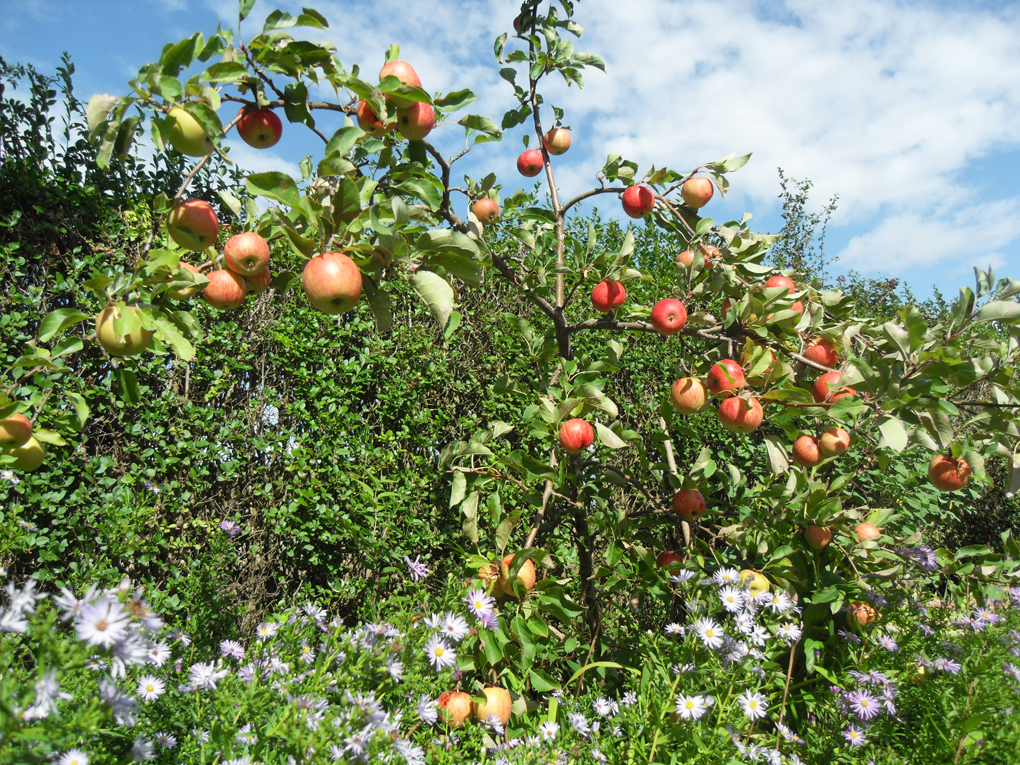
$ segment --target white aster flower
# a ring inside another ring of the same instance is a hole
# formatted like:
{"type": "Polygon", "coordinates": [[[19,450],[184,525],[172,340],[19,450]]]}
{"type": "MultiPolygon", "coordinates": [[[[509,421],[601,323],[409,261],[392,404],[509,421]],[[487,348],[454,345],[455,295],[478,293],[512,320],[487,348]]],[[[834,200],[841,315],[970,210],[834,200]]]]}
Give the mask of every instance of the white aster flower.
{"type": "Polygon", "coordinates": [[[441,628],[442,635],[454,643],[460,642],[465,637],[469,634],[469,626],[464,618],[451,612],[447,612],[441,628]]]}
{"type": "Polygon", "coordinates": [[[154,701],[160,697],[165,691],[165,684],[163,680],[159,678],[149,675],[141,677],[138,681],[137,692],[144,701],[154,701]]]}
{"type": "Polygon", "coordinates": [[[703,644],[709,649],[714,650],[722,646],[724,633],[719,625],[709,618],[700,618],[695,625],[695,629],[703,644]]]}
{"type": "Polygon", "coordinates": [[[57,765],[89,765],[89,758],[85,753],[77,749],[72,749],[63,754],[57,762],[57,765]]]}
{"type": "Polygon", "coordinates": [[[108,649],[126,636],[131,617],[118,600],[105,597],[95,603],[84,606],[75,621],[75,627],[79,639],[87,644],[99,646],[108,649]]]}
{"type": "Polygon", "coordinates": [[[456,654],[454,650],[441,635],[433,635],[426,644],[424,651],[428,658],[429,662],[437,672],[456,663],[456,654]]]}
{"type": "Polygon", "coordinates": [[[559,732],[560,728],[558,723],[550,721],[546,721],[539,726],[539,732],[543,741],[548,742],[555,740],[559,732]]]}
{"type": "Polygon", "coordinates": [[[768,703],[767,698],[762,694],[758,692],[752,692],[749,690],[745,690],[744,694],[737,698],[746,716],[753,721],[763,718],[767,715],[768,703]]]}
{"type": "Polygon", "coordinates": [[[742,610],[745,600],[744,593],[735,587],[731,586],[723,586],[718,593],[723,606],[727,612],[734,613],[738,613],[742,610]]]}
{"type": "Polygon", "coordinates": [[[679,695],[676,700],[675,711],[683,720],[697,720],[706,714],[708,709],[704,697],[697,695],[692,696],[684,695],[679,695]]]}
{"type": "Polygon", "coordinates": [[[716,571],[711,580],[718,586],[725,586],[727,585],[739,587],[740,583],[739,573],[736,569],[724,567],[716,571]]]}

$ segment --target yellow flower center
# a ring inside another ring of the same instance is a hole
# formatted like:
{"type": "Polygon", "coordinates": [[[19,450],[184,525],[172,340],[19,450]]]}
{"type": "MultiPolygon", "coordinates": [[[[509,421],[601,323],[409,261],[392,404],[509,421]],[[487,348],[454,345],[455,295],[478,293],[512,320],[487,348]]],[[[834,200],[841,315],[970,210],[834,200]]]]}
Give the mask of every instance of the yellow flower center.
{"type": "Polygon", "coordinates": [[[694,704],[693,701],[687,701],[686,704],[686,708],[689,710],[694,708],[694,704]]]}
{"type": "Polygon", "coordinates": [[[435,655],[440,658],[444,653],[444,652],[443,648],[439,647],[437,647],[435,651],[435,655]]]}

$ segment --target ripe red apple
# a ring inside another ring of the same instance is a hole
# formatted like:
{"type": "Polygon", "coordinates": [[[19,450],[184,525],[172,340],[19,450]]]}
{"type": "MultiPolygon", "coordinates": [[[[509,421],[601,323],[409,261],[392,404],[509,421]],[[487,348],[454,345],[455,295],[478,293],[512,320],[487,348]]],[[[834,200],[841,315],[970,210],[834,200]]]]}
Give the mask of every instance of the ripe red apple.
{"type": "Polygon", "coordinates": [[[827,457],[839,456],[846,452],[850,444],[851,437],[848,432],[839,427],[831,427],[822,433],[820,440],[820,447],[823,454],[827,457]]]}
{"type": "Polygon", "coordinates": [[[685,203],[689,206],[695,209],[699,209],[707,204],[711,199],[714,193],[713,183],[707,178],[701,177],[695,177],[686,180],[681,188],[681,195],[685,203]]]}
{"type": "MultiPolygon", "coordinates": [[[[167,290],[166,295],[177,300],[182,300],[187,299],[197,294],[203,290],[201,286],[185,287],[179,290],[167,290]]],[[[196,267],[188,263],[181,261],[179,267],[201,277],[201,271],[196,267]]]]}
{"type": "Polygon", "coordinates": [[[857,391],[851,387],[845,386],[838,388],[842,373],[837,371],[831,371],[823,374],[816,380],[813,386],[812,391],[814,399],[817,403],[822,403],[828,401],[835,402],[844,397],[856,395],[857,391]]]}
{"type": "Polygon", "coordinates": [[[652,190],[645,186],[635,185],[627,188],[622,194],[621,199],[624,211],[627,215],[633,218],[640,218],[654,209],[655,203],[655,196],[652,190]]]}
{"type": "Polygon", "coordinates": [[[604,280],[594,286],[592,290],[591,297],[592,305],[600,312],[607,313],[623,304],[627,298],[627,293],[622,283],[611,280],[604,280]]]}
{"type": "Polygon", "coordinates": [[[242,276],[228,269],[222,269],[210,272],[206,275],[210,283],[203,289],[203,295],[207,302],[213,307],[220,310],[231,310],[240,307],[243,303],[248,291],[248,285],[242,276]]]}
{"type": "Polygon", "coordinates": [[[380,120],[378,116],[365,101],[359,101],[356,110],[356,116],[359,128],[375,137],[381,137],[393,129],[393,124],[386,125],[380,120]]]}
{"type": "Polygon", "coordinates": [[[817,364],[828,367],[834,367],[837,363],[838,357],[835,345],[829,340],[822,338],[815,338],[808,343],[802,355],[817,364]]]}
{"type": "Polygon", "coordinates": [[[879,528],[873,524],[865,522],[856,526],[854,531],[859,541],[862,542],[879,538],[881,536],[881,532],[879,528]]]}
{"type": "Polygon", "coordinates": [[[804,534],[805,540],[811,549],[821,550],[828,546],[833,538],[833,534],[829,528],[815,525],[810,525],[805,528],[804,534]]]}
{"type": "Polygon", "coordinates": [[[823,458],[818,441],[813,436],[807,435],[801,435],[794,443],[792,450],[792,455],[795,462],[805,467],[813,467],[819,464],[823,458]]]}
{"type": "Polygon", "coordinates": [[[955,459],[949,454],[941,454],[934,457],[929,463],[928,474],[931,482],[940,492],[955,491],[964,487],[970,481],[972,469],[964,458],[955,459]]]}
{"type": "Polygon", "coordinates": [[[715,363],[707,374],[706,380],[708,389],[714,394],[719,395],[725,394],[730,395],[746,387],[746,381],[740,364],[733,359],[724,359],[715,363]]]}
{"type": "Polygon", "coordinates": [[[780,275],[776,275],[766,281],[765,285],[767,288],[788,287],[788,294],[793,294],[796,290],[795,284],[793,280],[786,276],[780,275]]]}
{"type": "Polygon", "coordinates": [[[490,715],[497,717],[505,727],[510,718],[512,707],[511,697],[506,689],[495,687],[487,687],[481,690],[487,701],[481,704],[473,703],[474,715],[478,722],[486,723],[490,715]]]}
{"type": "Polygon", "coordinates": [[[681,489],[674,494],[671,501],[672,508],[680,517],[687,521],[692,523],[698,521],[706,511],[706,502],[704,497],[701,492],[695,489],[681,489]]]}
{"type": "Polygon", "coordinates": [[[226,242],[223,252],[223,256],[227,266],[230,270],[243,276],[254,276],[265,270],[268,265],[270,257],[270,248],[265,239],[256,232],[244,232],[233,236],[226,242]]]}
{"type": "Polygon", "coordinates": [[[172,240],[185,249],[196,251],[201,251],[214,244],[219,232],[219,222],[211,205],[203,200],[189,199],[180,202],[174,207],[167,219],[167,228],[172,240]]]}
{"type": "Polygon", "coordinates": [[[571,137],[569,131],[561,128],[553,128],[545,134],[543,143],[547,152],[552,155],[562,155],[570,148],[571,142],[571,137]]]}
{"type": "Polygon", "coordinates": [[[534,149],[524,151],[518,158],[517,165],[518,172],[526,177],[533,177],[538,175],[542,170],[544,166],[544,159],[540,150],[534,149]]]}
{"type": "Polygon", "coordinates": [[[572,418],[561,425],[558,436],[561,447],[569,454],[576,454],[592,445],[594,438],[594,431],[591,425],[581,418],[572,418]]]}
{"type": "Polygon", "coordinates": [[[686,250],[677,255],[676,260],[677,264],[689,270],[692,266],[695,254],[693,250],[686,250]]]}
{"type": "Polygon", "coordinates": [[[483,198],[476,201],[472,207],[472,211],[476,218],[482,223],[489,226],[498,220],[500,211],[498,203],[494,199],[488,198],[483,198]]]}
{"type": "Polygon", "coordinates": [[[33,472],[41,466],[46,456],[45,448],[34,437],[30,437],[23,445],[15,447],[7,447],[3,449],[3,454],[14,456],[16,461],[12,464],[14,468],[25,472],[33,472]]]}
{"type": "Polygon", "coordinates": [[[274,146],[280,139],[282,135],[282,122],[272,109],[268,108],[254,110],[247,110],[237,124],[237,130],[239,135],[245,143],[255,148],[264,149],[274,146]]]}
{"type": "Polygon", "coordinates": [[[702,408],[707,400],[708,393],[702,381],[698,378],[686,377],[676,381],[671,388],[671,400],[674,407],[680,414],[691,414],[702,408]]]}
{"type": "Polygon", "coordinates": [[[271,270],[267,267],[257,274],[245,277],[248,288],[251,293],[257,295],[262,293],[270,287],[272,280],[271,270]]]}
{"type": "MultiPolygon", "coordinates": [[[[125,335],[118,334],[114,327],[114,321],[122,315],[119,306],[107,306],[95,317],[95,328],[97,340],[110,356],[117,357],[126,357],[136,355],[145,351],[152,337],[153,332],[140,327],[125,335]]],[[[126,312],[137,314],[139,310],[133,306],[126,306],[126,312]]]]}
{"type": "Polygon", "coordinates": [[[0,448],[22,447],[32,437],[33,427],[29,418],[20,413],[15,413],[0,422],[0,448]]]}
{"type": "Polygon", "coordinates": [[[732,431],[742,433],[750,433],[759,427],[763,420],[763,410],[759,401],[755,398],[744,399],[734,396],[722,402],[719,409],[720,421],[725,428],[732,431]]]}
{"type": "MultiPolygon", "coordinates": [[[[536,568],[532,560],[528,559],[521,567],[515,579],[520,583],[526,592],[531,590],[535,585],[537,577],[536,572],[536,568]]],[[[499,581],[499,586],[506,595],[511,596],[515,595],[513,585],[509,578],[510,574],[510,568],[514,558],[514,554],[508,554],[503,559],[501,567],[501,573],[499,581]]]]}
{"type": "Polygon", "coordinates": [[[714,266],[715,261],[721,259],[722,255],[721,251],[715,245],[700,245],[699,248],[703,257],[704,267],[705,270],[711,270],[714,266]]]}
{"type": "Polygon", "coordinates": [[[653,326],[660,334],[668,336],[675,335],[685,326],[688,316],[686,308],[682,302],[674,299],[665,299],[656,303],[652,309],[650,319],[653,326]]]}
{"type": "Polygon", "coordinates": [[[311,304],[320,311],[329,314],[339,314],[347,312],[359,301],[362,290],[362,275],[357,265],[345,254],[338,252],[327,252],[310,259],[304,268],[302,278],[304,288],[311,304]]]}
{"type": "Polygon", "coordinates": [[[437,702],[443,722],[452,727],[461,727],[472,712],[473,704],[470,694],[458,691],[443,693],[437,702]]]}
{"type": "Polygon", "coordinates": [[[397,123],[397,129],[407,140],[423,140],[432,130],[435,124],[435,116],[433,108],[428,104],[420,102],[412,102],[410,106],[397,109],[396,113],[397,123]]]}
{"type": "MultiPolygon", "coordinates": [[[[421,87],[421,81],[412,66],[407,62],[396,60],[385,64],[380,71],[379,77],[380,81],[387,76],[394,76],[403,84],[414,87],[421,87]]],[[[414,102],[406,98],[390,94],[385,94],[385,99],[398,108],[407,108],[414,102]]]]}
{"type": "Polygon", "coordinates": [[[656,558],[656,564],[660,567],[666,568],[665,567],[675,564],[682,564],[683,560],[680,556],[671,551],[663,551],[658,554],[656,558]]]}

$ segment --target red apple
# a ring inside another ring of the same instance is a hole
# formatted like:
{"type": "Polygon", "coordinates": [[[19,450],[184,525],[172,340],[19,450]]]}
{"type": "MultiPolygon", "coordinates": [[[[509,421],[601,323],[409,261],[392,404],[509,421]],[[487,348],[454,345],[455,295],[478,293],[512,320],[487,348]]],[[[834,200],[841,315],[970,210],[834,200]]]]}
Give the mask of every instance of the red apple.
{"type": "Polygon", "coordinates": [[[683,560],[680,556],[671,551],[663,551],[657,555],[656,560],[657,565],[664,568],[674,564],[682,564],[683,560]]]}
{"type": "Polygon", "coordinates": [[[592,305],[600,312],[607,313],[623,304],[627,296],[626,290],[622,283],[611,280],[604,280],[594,286],[592,290],[591,297],[592,305]]]}
{"type": "Polygon", "coordinates": [[[282,122],[272,109],[268,108],[254,110],[246,110],[237,125],[237,130],[239,135],[245,143],[255,148],[262,149],[272,147],[280,140],[282,133],[282,122]]]}
{"type": "Polygon", "coordinates": [[[0,422],[0,448],[15,448],[23,446],[32,437],[33,427],[31,421],[24,414],[15,413],[0,422]]]}
{"type": "Polygon", "coordinates": [[[786,276],[780,275],[776,275],[767,280],[765,284],[766,288],[788,287],[788,294],[793,294],[796,290],[795,284],[793,280],[786,276]]]}
{"type": "Polygon", "coordinates": [[[944,492],[960,490],[970,481],[972,469],[964,458],[954,459],[951,454],[942,454],[934,457],[929,464],[928,473],[931,483],[940,491],[944,492]]]}
{"type": "Polygon", "coordinates": [[[725,359],[715,363],[707,375],[707,387],[713,394],[720,395],[724,394],[728,396],[746,387],[746,381],[740,364],[732,359],[725,359]]]}
{"type": "Polygon", "coordinates": [[[673,509],[680,517],[689,522],[697,522],[706,510],[706,502],[704,497],[701,492],[695,489],[683,489],[676,492],[672,498],[671,503],[673,509]]]}
{"type": "Polygon", "coordinates": [[[809,342],[802,355],[817,364],[827,367],[833,367],[837,364],[838,358],[835,345],[829,340],[822,338],[815,338],[809,342]]]}
{"type": "Polygon", "coordinates": [[[368,104],[364,101],[359,101],[356,110],[356,116],[359,127],[366,132],[375,137],[381,137],[393,129],[393,124],[385,125],[378,117],[368,104]]]}
{"type": "Polygon", "coordinates": [[[250,292],[257,295],[262,293],[270,287],[272,280],[272,276],[269,268],[267,267],[257,274],[244,277],[250,292]]]}
{"type": "Polygon", "coordinates": [[[470,694],[458,691],[442,693],[437,702],[443,721],[452,727],[461,727],[472,712],[473,704],[470,694]]]}
{"type": "Polygon", "coordinates": [[[676,260],[677,264],[689,270],[692,266],[695,254],[693,250],[686,250],[677,255],[676,260]]]}
{"type": "Polygon", "coordinates": [[[526,177],[533,177],[538,175],[542,170],[544,166],[544,159],[540,150],[534,149],[524,151],[518,158],[517,165],[518,172],[526,177]]]}
{"type": "Polygon", "coordinates": [[[838,388],[842,373],[837,371],[831,371],[823,374],[816,380],[813,386],[812,391],[814,399],[817,403],[822,403],[828,401],[835,402],[844,397],[856,395],[857,391],[851,387],[845,386],[838,388]]]}
{"type": "Polygon", "coordinates": [[[553,128],[546,133],[543,142],[547,152],[552,155],[562,155],[570,148],[571,142],[571,137],[569,131],[561,128],[553,128]]]}
{"type": "Polygon", "coordinates": [[[201,251],[214,244],[219,233],[219,223],[215,212],[209,203],[198,199],[190,199],[179,202],[172,210],[167,219],[168,231],[173,241],[186,250],[201,251]]]}
{"type": "Polygon", "coordinates": [[[482,223],[486,225],[492,225],[499,217],[500,210],[499,205],[494,199],[488,198],[483,198],[476,201],[472,207],[472,211],[476,218],[482,223]]]}
{"type": "Polygon", "coordinates": [[[435,117],[433,107],[428,104],[420,102],[412,102],[410,106],[397,109],[396,113],[397,123],[397,129],[407,140],[423,140],[432,130],[435,124],[435,117]]]}
{"type": "Polygon", "coordinates": [[[715,245],[700,245],[699,248],[703,257],[704,265],[704,270],[711,270],[714,266],[715,261],[721,259],[722,255],[721,251],[715,245]]]}
{"type": "Polygon", "coordinates": [[[699,410],[707,400],[707,391],[701,380],[697,378],[686,377],[676,381],[671,388],[671,401],[675,409],[681,414],[691,414],[699,410]]]}
{"type": "Polygon", "coordinates": [[[225,310],[232,310],[241,306],[248,292],[248,285],[242,276],[228,269],[214,270],[206,275],[210,283],[203,289],[203,294],[207,302],[216,309],[225,310]]]}
{"type": "Polygon", "coordinates": [[[655,205],[655,196],[652,190],[645,186],[635,185],[627,188],[622,194],[621,199],[624,211],[627,215],[633,218],[640,218],[652,211],[655,205]]]}
{"type": "MultiPolygon", "coordinates": [[[[421,81],[412,66],[407,62],[396,60],[385,64],[380,71],[379,75],[380,81],[389,75],[395,77],[404,85],[421,88],[421,81]]],[[[385,99],[398,108],[405,108],[416,102],[403,97],[386,93],[385,99]]]]}
{"type": "Polygon", "coordinates": [[[742,433],[750,433],[759,427],[763,420],[763,410],[759,401],[755,398],[744,399],[734,396],[722,402],[719,409],[720,421],[725,428],[732,431],[742,433]]]}
{"type": "Polygon", "coordinates": [[[802,301],[798,300],[793,304],[791,305],[790,310],[802,315],[804,311],[804,306],[802,301]]]}
{"type": "Polygon", "coordinates": [[[572,418],[561,425],[558,436],[561,447],[569,454],[576,454],[592,445],[594,438],[594,431],[591,425],[581,418],[572,418]]]}
{"type": "Polygon", "coordinates": [[[876,539],[881,536],[881,532],[879,528],[873,524],[865,522],[855,526],[855,534],[860,542],[876,539]]]}
{"type": "MultiPolygon", "coordinates": [[[[533,561],[529,559],[525,561],[517,573],[516,580],[521,583],[522,587],[526,592],[531,590],[535,585],[537,577],[536,572],[536,568],[533,561]]],[[[515,595],[513,585],[509,578],[511,566],[514,558],[514,554],[508,554],[503,558],[499,583],[501,589],[506,595],[511,596],[515,595]]]]}
{"type": "Polygon", "coordinates": [[[685,326],[688,316],[686,308],[682,302],[674,299],[665,299],[656,303],[652,309],[650,319],[653,326],[660,334],[668,336],[675,335],[685,326]]]}
{"type": "Polygon", "coordinates": [[[346,312],[359,302],[362,290],[362,275],[356,264],[345,254],[338,252],[327,252],[310,259],[303,269],[302,279],[304,288],[311,304],[320,311],[329,314],[341,314],[346,312]]]}
{"type": "Polygon", "coordinates": [[[714,193],[713,183],[707,178],[701,177],[695,177],[686,180],[681,188],[681,195],[685,203],[689,206],[695,209],[699,209],[707,204],[711,199],[714,193]]]}
{"type": "Polygon", "coordinates": [[[827,457],[839,456],[846,452],[850,444],[851,439],[848,432],[839,427],[831,427],[822,433],[820,440],[820,447],[823,454],[827,457]]]}
{"type": "Polygon", "coordinates": [[[804,534],[805,540],[811,549],[821,550],[828,546],[833,538],[833,534],[829,528],[815,525],[810,525],[805,528],[804,534]]]}
{"type": "Polygon", "coordinates": [[[262,272],[267,267],[270,257],[270,248],[265,239],[256,232],[244,232],[233,236],[224,245],[223,256],[227,267],[234,272],[243,276],[253,276],[262,272]]]}
{"type": "Polygon", "coordinates": [[[805,467],[813,467],[819,464],[823,458],[818,441],[813,436],[807,435],[801,435],[794,443],[792,450],[792,455],[795,462],[805,467]]]}

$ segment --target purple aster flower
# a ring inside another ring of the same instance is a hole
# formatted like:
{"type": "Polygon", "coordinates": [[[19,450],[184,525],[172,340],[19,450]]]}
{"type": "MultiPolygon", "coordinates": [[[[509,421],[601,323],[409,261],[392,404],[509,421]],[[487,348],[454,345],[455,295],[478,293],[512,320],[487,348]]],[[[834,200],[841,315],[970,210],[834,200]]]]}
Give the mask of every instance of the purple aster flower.
{"type": "Polygon", "coordinates": [[[848,642],[859,645],[862,642],[859,636],[853,633],[842,630],[837,630],[840,637],[848,642]]]}
{"type": "Polygon", "coordinates": [[[494,611],[489,613],[484,613],[478,618],[482,626],[488,629],[497,629],[499,626],[499,614],[494,611]]]}
{"type": "Polygon", "coordinates": [[[847,700],[852,711],[857,715],[860,720],[865,721],[869,720],[880,712],[880,706],[878,700],[866,690],[860,690],[850,693],[847,700]]]}
{"type": "Polygon", "coordinates": [[[847,742],[853,747],[860,747],[867,743],[866,737],[864,731],[851,724],[846,731],[842,733],[847,742]]]}
{"type": "Polygon", "coordinates": [[[952,660],[940,657],[935,659],[933,663],[933,669],[940,671],[947,672],[954,675],[958,674],[962,668],[961,664],[952,660]]]}
{"type": "Polygon", "coordinates": [[[418,582],[423,580],[432,572],[427,568],[425,564],[420,562],[420,555],[416,557],[413,562],[406,554],[403,559],[405,564],[408,568],[413,581],[418,582]]]}
{"type": "Polygon", "coordinates": [[[220,529],[232,537],[237,536],[241,530],[237,523],[231,520],[223,519],[219,525],[220,529]]]}
{"type": "Polygon", "coordinates": [[[919,630],[927,636],[930,637],[934,636],[935,632],[934,629],[927,625],[923,624],[918,625],[919,630]]]}
{"type": "Polygon", "coordinates": [[[899,651],[898,645],[893,638],[887,635],[882,635],[877,637],[877,641],[882,647],[891,652],[895,653],[899,651]]]}
{"type": "Polygon", "coordinates": [[[482,619],[484,615],[493,613],[495,600],[480,589],[471,590],[465,598],[468,605],[469,609],[478,619],[482,619]]]}

